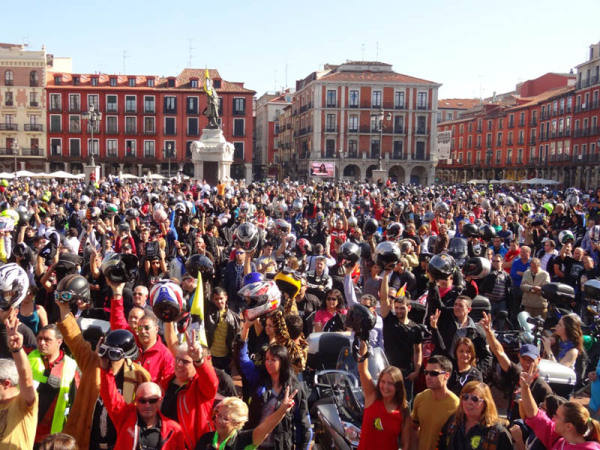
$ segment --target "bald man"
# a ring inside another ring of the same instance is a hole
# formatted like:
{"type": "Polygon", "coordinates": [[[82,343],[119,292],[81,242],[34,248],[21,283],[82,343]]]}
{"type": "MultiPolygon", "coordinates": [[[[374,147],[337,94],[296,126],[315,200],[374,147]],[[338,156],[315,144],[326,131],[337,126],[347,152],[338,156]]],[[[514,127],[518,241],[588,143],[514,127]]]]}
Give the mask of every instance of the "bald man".
{"type": "Polygon", "coordinates": [[[117,389],[114,374],[110,368],[101,372],[101,396],[109,415],[117,430],[117,441],[114,450],[137,448],[168,450],[172,449],[177,450],[185,448],[185,441],[183,431],[178,423],[162,415],[160,411],[163,397],[161,389],[155,382],[145,382],[140,385],[136,392],[135,404],[127,404],[117,389]]]}

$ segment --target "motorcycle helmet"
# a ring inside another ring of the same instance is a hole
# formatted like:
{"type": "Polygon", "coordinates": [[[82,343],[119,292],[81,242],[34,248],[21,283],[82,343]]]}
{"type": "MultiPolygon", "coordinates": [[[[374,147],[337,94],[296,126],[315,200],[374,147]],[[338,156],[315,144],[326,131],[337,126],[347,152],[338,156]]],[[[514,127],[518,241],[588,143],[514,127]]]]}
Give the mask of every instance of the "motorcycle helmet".
{"type": "Polygon", "coordinates": [[[490,225],[486,224],[482,225],[479,229],[479,234],[481,238],[485,241],[489,241],[493,240],[496,236],[496,232],[495,228],[490,225]]]}
{"type": "Polygon", "coordinates": [[[130,359],[134,361],[138,359],[139,355],[139,350],[134,336],[130,331],[123,329],[118,329],[108,333],[104,341],[99,348],[98,353],[101,358],[106,358],[112,361],[118,361],[125,358],[130,359]]]}
{"type": "Polygon", "coordinates": [[[128,234],[130,231],[130,226],[126,221],[119,223],[117,228],[119,233],[127,232],[128,234]]]}
{"type": "Polygon", "coordinates": [[[274,226],[278,231],[287,233],[291,230],[291,226],[290,225],[286,220],[282,219],[278,219],[274,221],[274,226]]]}
{"type": "Polygon", "coordinates": [[[359,303],[356,303],[349,308],[346,316],[345,325],[346,328],[350,328],[361,340],[368,341],[370,332],[375,326],[376,322],[376,317],[369,308],[359,303]]]}
{"type": "Polygon", "coordinates": [[[172,322],[178,319],[182,310],[184,302],[183,299],[183,292],[180,286],[173,282],[169,281],[164,281],[156,284],[151,290],[149,296],[150,302],[153,306],[153,310],[158,318],[165,322],[172,322]]]}
{"type": "Polygon", "coordinates": [[[435,211],[439,214],[447,214],[450,210],[448,204],[442,201],[440,201],[435,204],[435,211]]]}
{"type": "Polygon", "coordinates": [[[19,213],[17,211],[10,209],[5,209],[0,215],[2,217],[6,217],[11,219],[14,223],[18,223],[20,219],[19,213]]]}
{"type": "Polygon", "coordinates": [[[384,268],[397,264],[401,256],[401,252],[399,247],[397,244],[390,241],[384,241],[377,245],[375,252],[375,256],[377,264],[384,268]]]}
{"type": "Polygon", "coordinates": [[[312,251],[312,246],[310,242],[306,239],[304,238],[300,238],[296,243],[296,248],[297,252],[301,255],[306,255],[311,253],[312,251]]]}
{"type": "Polygon", "coordinates": [[[470,223],[468,223],[463,226],[462,230],[462,234],[468,237],[479,237],[479,229],[476,224],[470,223]]]}
{"type": "Polygon", "coordinates": [[[561,283],[557,282],[552,282],[546,284],[542,286],[541,293],[542,297],[552,303],[570,303],[574,300],[575,296],[574,288],[566,284],[561,283]]]}
{"type": "Polygon", "coordinates": [[[363,233],[365,237],[369,237],[376,233],[379,227],[378,221],[377,220],[373,218],[369,218],[365,223],[363,228],[363,233]]]}
{"type": "Polygon", "coordinates": [[[243,313],[246,320],[254,320],[267,314],[273,311],[279,307],[281,300],[281,292],[276,281],[268,280],[249,284],[243,287],[237,294],[249,301],[243,313]]]}
{"type": "Polygon", "coordinates": [[[348,261],[354,265],[359,260],[361,255],[361,251],[360,247],[356,244],[352,242],[345,242],[340,248],[339,252],[339,256],[343,259],[348,261]]]}
{"type": "Polygon", "coordinates": [[[141,208],[142,204],[142,203],[139,197],[135,196],[131,198],[131,204],[132,208],[137,209],[141,208]]]}
{"type": "Polygon", "coordinates": [[[569,230],[564,230],[559,233],[559,234],[558,238],[560,243],[563,245],[569,242],[569,241],[574,242],[575,238],[573,233],[569,230]]]}
{"type": "Polygon", "coordinates": [[[293,202],[292,206],[295,212],[301,212],[303,209],[303,202],[301,198],[296,198],[293,202]]]}
{"type": "Polygon", "coordinates": [[[15,223],[12,218],[6,217],[0,217],[0,231],[5,232],[10,232],[14,231],[14,225],[15,223]]]}
{"type": "Polygon", "coordinates": [[[262,273],[256,272],[250,272],[243,277],[242,282],[242,287],[250,284],[259,282],[264,281],[264,276],[262,273]]]}
{"type": "Polygon", "coordinates": [[[101,264],[101,271],[108,280],[115,283],[124,283],[133,279],[135,270],[138,264],[138,259],[135,255],[129,254],[111,253],[105,257],[101,264]]]}
{"type": "Polygon", "coordinates": [[[127,220],[135,219],[139,217],[139,212],[137,209],[133,208],[128,208],[125,213],[127,220]]]}
{"type": "Polygon", "coordinates": [[[12,307],[17,309],[27,294],[29,287],[29,279],[25,270],[15,263],[9,263],[0,267],[0,310],[7,311],[12,307]]]}
{"type": "Polygon", "coordinates": [[[372,253],[370,244],[365,242],[362,242],[358,244],[360,248],[361,253],[360,255],[363,260],[366,260],[371,259],[372,253]]]}
{"type": "Polygon", "coordinates": [[[448,252],[455,260],[458,265],[462,266],[466,260],[468,256],[468,244],[466,239],[454,237],[450,241],[448,245],[448,252]]]}
{"type": "Polygon", "coordinates": [[[113,216],[117,214],[118,210],[118,207],[113,203],[106,203],[104,210],[109,216],[113,216]]]}
{"type": "Polygon", "coordinates": [[[285,269],[275,275],[274,280],[277,286],[281,292],[288,294],[289,298],[293,298],[297,295],[301,288],[301,277],[299,273],[292,271],[288,269],[285,269]]]}
{"type": "Polygon", "coordinates": [[[56,300],[62,303],[69,303],[74,304],[77,300],[81,300],[86,303],[90,303],[90,285],[86,278],[77,274],[71,274],[62,279],[57,286],[54,294],[56,300]]]}
{"type": "Polygon", "coordinates": [[[542,208],[547,215],[549,216],[553,213],[554,207],[555,206],[551,203],[544,203],[542,206],[542,208]]]}
{"type": "Polygon", "coordinates": [[[469,259],[465,264],[463,268],[463,272],[465,276],[469,276],[473,278],[478,280],[483,278],[488,275],[491,269],[491,265],[490,261],[486,258],[480,257],[475,257],[469,259]]]}
{"type": "Polygon", "coordinates": [[[541,214],[535,214],[531,217],[530,222],[531,226],[540,226],[544,225],[546,219],[545,215],[540,213],[541,214]]]}
{"type": "Polygon", "coordinates": [[[17,257],[22,257],[26,259],[28,261],[33,261],[33,258],[34,254],[32,249],[28,245],[23,242],[16,244],[11,253],[17,257]]]}
{"type": "Polygon", "coordinates": [[[167,221],[168,220],[168,216],[165,210],[163,209],[155,209],[152,215],[153,219],[156,223],[160,224],[167,221]]]}
{"type": "Polygon", "coordinates": [[[522,210],[525,214],[529,214],[531,211],[531,205],[528,203],[524,203],[522,206],[522,210]]]}
{"type": "Polygon", "coordinates": [[[250,208],[250,206],[248,202],[244,201],[242,203],[241,201],[239,208],[239,212],[242,214],[247,214],[250,208]]]}
{"type": "Polygon", "coordinates": [[[191,256],[187,259],[185,264],[186,272],[193,276],[193,277],[197,277],[199,273],[205,274],[210,276],[214,275],[214,265],[212,261],[206,255],[196,254],[191,256]]]}
{"type": "Polygon", "coordinates": [[[593,243],[600,243],[600,225],[595,225],[590,229],[589,233],[590,239],[593,243]]]}
{"type": "Polygon", "coordinates": [[[585,292],[586,296],[595,300],[600,300],[600,280],[596,279],[591,279],[593,280],[588,280],[583,286],[584,294],[585,292]]]}
{"type": "Polygon", "coordinates": [[[354,216],[350,216],[348,219],[348,226],[349,228],[353,228],[357,227],[358,223],[358,221],[356,217],[354,216]]]}
{"type": "Polygon", "coordinates": [[[32,216],[31,214],[25,206],[19,206],[16,210],[19,216],[18,225],[20,226],[27,225],[30,221],[32,216]]]}
{"type": "Polygon", "coordinates": [[[389,239],[396,239],[402,235],[404,231],[404,228],[402,224],[397,222],[392,222],[387,226],[386,231],[386,237],[389,239]]]}
{"type": "Polygon", "coordinates": [[[259,235],[258,228],[254,224],[246,222],[242,224],[237,228],[236,233],[236,239],[235,243],[246,252],[251,252],[255,250],[258,246],[260,240],[259,235]]]}
{"type": "Polygon", "coordinates": [[[432,257],[429,262],[428,267],[428,272],[430,273],[434,280],[438,280],[447,279],[453,275],[456,265],[456,264],[452,256],[445,254],[439,254],[432,257]]]}
{"type": "Polygon", "coordinates": [[[428,223],[432,222],[435,218],[435,216],[433,212],[431,211],[427,211],[423,216],[423,223],[428,223]]]}

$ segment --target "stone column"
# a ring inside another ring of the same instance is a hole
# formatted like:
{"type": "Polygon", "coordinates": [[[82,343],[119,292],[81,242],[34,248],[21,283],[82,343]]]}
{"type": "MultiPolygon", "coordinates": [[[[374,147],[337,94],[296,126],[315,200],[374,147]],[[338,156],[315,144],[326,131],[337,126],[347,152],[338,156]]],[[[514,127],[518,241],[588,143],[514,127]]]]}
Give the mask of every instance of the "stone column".
{"type": "Polygon", "coordinates": [[[404,184],[407,185],[410,183],[410,179],[412,170],[412,167],[410,166],[406,167],[405,168],[405,177],[404,184]]]}
{"type": "Polygon", "coordinates": [[[50,173],[50,164],[49,162],[45,162],[44,165],[44,172],[46,173],[50,173]]]}
{"type": "Polygon", "coordinates": [[[142,164],[137,164],[138,170],[137,176],[142,178],[143,174],[142,164]]]}
{"type": "Polygon", "coordinates": [[[436,169],[434,163],[429,164],[429,168],[427,176],[427,185],[430,185],[435,183],[435,177],[436,169]]]}
{"type": "Polygon", "coordinates": [[[160,167],[161,169],[161,164],[156,164],[156,169],[155,173],[158,174],[162,173],[161,172],[160,167]]]}
{"type": "Polygon", "coordinates": [[[252,163],[246,163],[244,164],[245,168],[245,177],[246,185],[248,185],[252,183],[252,163]]]}

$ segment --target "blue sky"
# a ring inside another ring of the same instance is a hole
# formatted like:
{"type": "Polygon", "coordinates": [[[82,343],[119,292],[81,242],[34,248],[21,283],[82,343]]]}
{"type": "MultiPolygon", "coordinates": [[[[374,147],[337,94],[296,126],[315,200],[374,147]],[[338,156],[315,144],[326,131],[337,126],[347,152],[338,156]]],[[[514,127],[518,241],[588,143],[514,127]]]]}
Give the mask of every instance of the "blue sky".
{"type": "Polygon", "coordinates": [[[216,68],[226,80],[243,82],[259,94],[289,86],[326,63],[338,63],[348,60],[379,60],[393,64],[395,71],[441,83],[440,98],[489,96],[513,89],[516,83],[550,72],[566,72],[587,59],[589,44],[600,41],[600,1],[510,0],[499,2],[465,0],[417,2],[404,1],[306,0],[299,2],[242,1],[214,2],[179,0],[164,1],[108,0],[101,2],[53,2],[34,0],[28,3],[3,2],[0,42],[29,43],[31,49],[39,49],[44,43],[49,54],[73,57],[73,71],[81,73],[122,73],[125,51],[125,71],[130,74],[176,75],[189,64],[191,40],[192,66],[216,68]]]}

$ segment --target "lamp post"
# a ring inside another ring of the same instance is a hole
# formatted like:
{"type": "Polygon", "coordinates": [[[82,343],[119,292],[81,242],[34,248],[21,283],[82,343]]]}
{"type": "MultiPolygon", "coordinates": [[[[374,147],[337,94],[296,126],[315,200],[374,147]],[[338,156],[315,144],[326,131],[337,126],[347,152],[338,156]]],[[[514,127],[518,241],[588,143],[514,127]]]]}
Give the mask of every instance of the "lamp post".
{"type": "Polygon", "coordinates": [[[89,126],[91,130],[91,142],[92,152],[89,152],[91,146],[88,146],[88,153],[91,153],[91,156],[89,166],[95,167],[94,155],[93,148],[93,144],[94,128],[98,125],[102,119],[102,112],[96,111],[94,105],[91,105],[88,111],[82,114],[82,119],[87,120],[89,126]]]}
{"type": "Polygon", "coordinates": [[[171,177],[171,163],[173,156],[172,144],[168,142],[167,146],[168,164],[168,176],[171,177]]]}
{"type": "Polygon", "coordinates": [[[12,143],[11,147],[13,152],[14,158],[14,162],[15,178],[17,177],[18,167],[18,163],[17,158],[20,148],[16,138],[15,139],[12,143]]]}
{"type": "Polygon", "coordinates": [[[380,110],[371,114],[371,118],[376,119],[379,133],[380,134],[379,147],[378,170],[383,170],[382,163],[382,156],[383,150],[382,146],[383,134],[383,123],[384,119],[386,120],[390,120],[392,116],[391,112],[385,113],[382,107],[380,110]]]}
{"type": "Polygon", "coordinates": [[[345,160],[347,156],[347,152],[345,151],[341,148],[339,148],[338,151],[338,163],[339,167],[338,172],[338,181],[342,181],[344,160],[345,160]]]}

